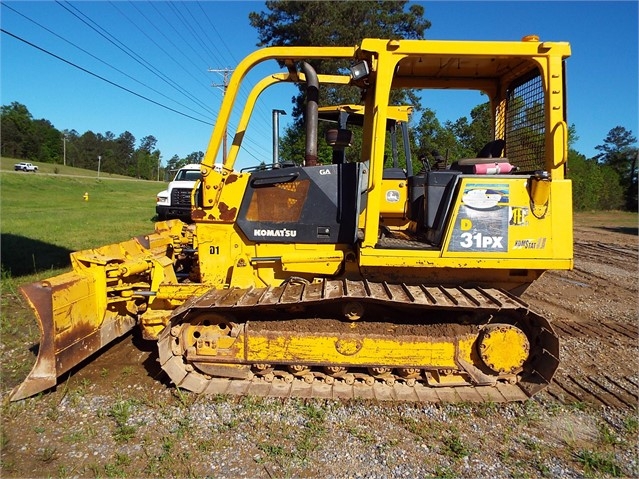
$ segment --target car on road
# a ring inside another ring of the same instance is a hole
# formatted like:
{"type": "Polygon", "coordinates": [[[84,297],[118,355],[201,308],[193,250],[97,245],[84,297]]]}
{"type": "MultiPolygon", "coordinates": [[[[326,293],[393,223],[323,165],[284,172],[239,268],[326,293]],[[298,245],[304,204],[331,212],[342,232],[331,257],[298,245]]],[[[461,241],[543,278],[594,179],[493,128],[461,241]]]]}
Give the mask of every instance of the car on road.
{"type": "Polygon", "coordinates": [[[14,170],[17,171],[34,172],[34,173],[38,170],[37,166],[27,162],[22,162],[14,164],[14,170]]]}

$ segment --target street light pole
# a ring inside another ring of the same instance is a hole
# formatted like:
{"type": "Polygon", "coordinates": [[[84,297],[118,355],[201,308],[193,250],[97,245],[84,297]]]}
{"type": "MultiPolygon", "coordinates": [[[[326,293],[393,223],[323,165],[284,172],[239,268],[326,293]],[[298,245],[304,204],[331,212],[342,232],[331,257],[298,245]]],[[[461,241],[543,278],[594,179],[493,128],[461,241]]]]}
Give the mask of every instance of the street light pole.
{"type": "Polygon", "coordinates": [[[274,167],[279,161],[279,115],[286,115],[285,111],[277,109],[272,109],[273,131],[273,158],[272,163],[274,167]]]}
{"type": "Polygon", "coordinates": [[[97,177],[99,180],[100,175],[101,159],[101,155],[98,155],[98,172],[97,177]]]}

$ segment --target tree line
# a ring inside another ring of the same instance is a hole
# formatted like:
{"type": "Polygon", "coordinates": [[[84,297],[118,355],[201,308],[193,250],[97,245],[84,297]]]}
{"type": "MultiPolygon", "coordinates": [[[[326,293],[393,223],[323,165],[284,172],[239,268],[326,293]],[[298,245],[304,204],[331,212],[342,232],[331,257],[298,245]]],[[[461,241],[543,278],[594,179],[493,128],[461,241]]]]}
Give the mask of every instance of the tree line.
{"type": "MultiPolygon", "coordinates": [[[[194,152],[183,158],[175,155],[162,166],[159,150],[155,148],[157,139],[153,135],[144,136],[137,147],[135,138],[128,130],[117,136],[110,131],[104,134],[88,131],[80,135],[74,130],[59,131],[46,119],[33,119],[26,106],[14,102],[1,108],[1,128],[0,149],[2,156],[30,161],[61,164],[88,169],[97,170],[99,161],[101,172],[117,174],[151,180],[169,180],[180,167],[190,163],[201,163],[205,154],[201,151],[194,152]]],[[[573,124],[569,130],[568,176],[573,182],[573,206],[575,210],[604,210],[625,209],[637,212],[637,141],[631,132],[620,126],[614,127],[596,148],[600,153],[590,159],[572,147],[577,139],[576,129],[573,124]]],[[[451,158],[472,157],[489,139],[490,114],[487,102],[473,108],[469,118],[465,117],[441,123],[432,110],[423,107],[419,122],[409,129],[414,164],[419,165],[419,158],[432,160],[432,153],[436,151],[451,158]]],[[[294,124],[286,128],[280,143],[280,158],[285,161],[298,161],[304,155],[304,130],[294,124]]],[[[332,149],[323,143],[318,151],[320,163],[331,163],[332,149]]]]}
{"type": "Polygon", "coordinates": [[[62,164],[75,167],[115,174],[150,180],[165,180],[171,176],[171,168],[187,163],[195,156],[201,161],[202,152],[194,153],[184,159],[172,158],[167,165],[162,165],[160,150],[156,149],[157,139],[152,135],[145,136],[138,142],[132,133],[126,131],[118,135],[108,130],[105,134],[88,131],[80,134],[75,130],[59,130],[47,119],[34,119],[26,106],[18,102],[13,102],[2,106],[0,112],[0,126],[2,133],[0,140],[0,151],[2,156],[35,162],[62,164]]]}

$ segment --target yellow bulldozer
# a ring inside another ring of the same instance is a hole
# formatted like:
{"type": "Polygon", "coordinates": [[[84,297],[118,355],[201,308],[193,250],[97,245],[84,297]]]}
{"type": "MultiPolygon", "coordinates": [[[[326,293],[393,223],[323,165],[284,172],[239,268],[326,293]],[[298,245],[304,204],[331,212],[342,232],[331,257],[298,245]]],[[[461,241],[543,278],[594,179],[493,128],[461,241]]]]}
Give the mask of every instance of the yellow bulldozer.
{"type": "Polygon", "coordinates": [[[243,59],[232,75],[201,168],[202,178],[191,192],[192,224],[174,220],[156,223],[155,232],[122,243],[71,253],[72,271],[22,288],[42,328],[36,365],[10,399],[18,400],[55,386],[60,376],[136,326],[145,339],[157,341],[159,364],[176,387],[198,393],[393,399],[424,401],[522,401],[548,386],[559,363],[559,341],[548,320],[531,310],[519,296],[546,271],[573,268],[571,184],[565,177],[567,146],[565,63],[571,48],[566,42],[546,42],[532,35],[517,41],[496,42],[365,39],[355,47],[272,47],[258,50],[243,59]],[[393,89],[436,89],[482,91],[490,103],[492,141],[472,158],[451,158],[446,168],[418,167],[409,148],[397,148],[398,133],[406,127],[409,109],[389,104],[393,89]],[[264,90],[281,82],[301,85],[305,93],[305,150],[298,161],[238,170],[234,167],[257,99],[264,90]],[[318,104],[320,89],[338,86],[355,89],[362,104],[325,109],[318,104]],[[249,72],[266,64],[278,65],[275,71],[254,84],[242,109],[237,95],[249,72]],[[222,168],[216,167],[232,113],[238,107],[241,114],[222,168]],[[317,72],[311,65],[319,59],[350,65],[337,74],[317,72]],[[318,163],[318,141],[325,141],[334,149],[331,164],[318,163]],[[319,122],[332,117],[335,124],[319,140],[319,122]],[[356,151],[350,126],[356,123],[361,130],[356,151]]]}

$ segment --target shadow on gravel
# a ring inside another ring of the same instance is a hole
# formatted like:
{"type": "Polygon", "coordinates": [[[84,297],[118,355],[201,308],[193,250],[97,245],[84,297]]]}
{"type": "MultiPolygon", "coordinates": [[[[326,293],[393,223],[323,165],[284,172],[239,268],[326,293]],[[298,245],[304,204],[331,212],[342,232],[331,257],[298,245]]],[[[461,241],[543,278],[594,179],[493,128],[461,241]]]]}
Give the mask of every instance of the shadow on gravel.
{"type": "Polygon", "coordinates": [[[637,236],[639,235],[639,227],[600,227],[600,229],[613,232],[637,236]]]}
{"type": "Polygon", "coordinates": [[[0,243],[0,254],[2,270],[11,274],[13,278],[33,274],[47,270],[64,268],[70,266],[70,258],[69,256],[72,251],[62,247],[18,235],[10,234],[1,234],[0,243]]]}
{"type": "Polygon", "coordinates": [[[171,382],[169,377],[160,366],[156,341],[148,340],[143,339],[139,328],[135,328],[133,332],[132,341],[133,345],[140,350],[149,353],[142,363],[142,365],[146,371],[148,377],[160,383],[166,387],[173,387],[173,383],[171,382]]]}

